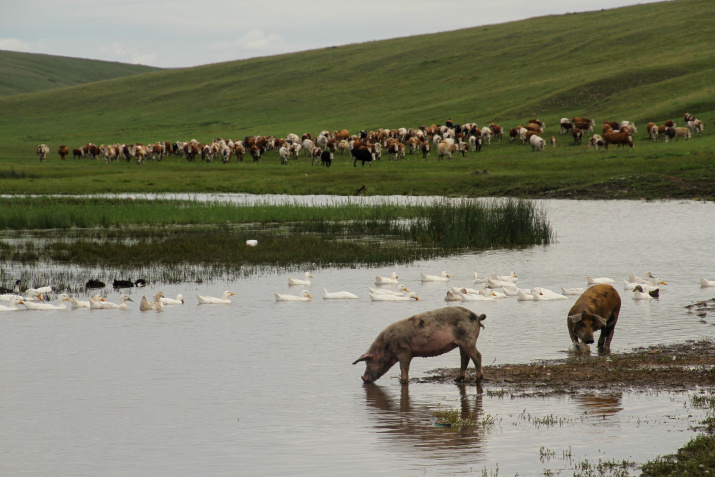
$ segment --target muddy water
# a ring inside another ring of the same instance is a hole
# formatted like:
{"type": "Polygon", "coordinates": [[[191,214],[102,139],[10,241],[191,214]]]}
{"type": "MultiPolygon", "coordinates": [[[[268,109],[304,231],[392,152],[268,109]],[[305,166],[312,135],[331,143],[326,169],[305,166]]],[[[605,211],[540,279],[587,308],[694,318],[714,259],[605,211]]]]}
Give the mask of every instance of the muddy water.
{"type": "MultiPolygon", "coordinates": [[[[274,273],[233,282],[160,286],[167,296],[183,293],[187,304],[155,312],[138,311],[141,294],[153,294],[158,288],[132,291],[134,301],[126,311],[23,311],[0,314],[0,438],[0,475],[367,475],[452,475],[500,471],[499,475],[540,475],[545,470],[572,469],[586,460],[646,460],[674,450],[695,435],[691,428],[703,415],[690,407],[689,395],[625,389],[615,393],[544,398],[512,396],[486,382],[480,395],[474,387],[412,383],[408,388],[399,385],[395,368],[374,385],[363,387],[360,378],[365,365],[351,365],[386,324],[417,312],[445,306],[446,283],[420,283],[418,273],[450,272],[452,285],[471,286],[473,274],[518,272],[520,287],[586,287],[586,276],[612,277],[622,297],[623,307],[612,346],[615,353],[646,345],[715,337],[715,327],[686,312],[685,305],[715,296],[715,289],[700,289],[699,277],[715,279],[715,204],[688,202],[644,203],[638,202],[544,201],[558,238],[556,245],[507,251],[497,250],[424,262],[398,268],[313,270],[312,303],[276,303],[272,291],[298,294],[304,287],[288,287],[288,278],[300,273],[274,273]],[[371,303],[367,292],[377,275],[387,275],[396,270],[405,286],[420,293],[419,303],[371,303]],[[632,269],[640,276],[648,270],[668,281],[658,301],[634,302],[622,286],[632,269]],[[432,427],[429,418],[434,409],[456,409],[492,424],[462,431],[432,427]],[[218,295],[225,289],[236,292],[232,305],[198,305],[195,294],[218,295]],[[349,301],[323,301],[322,290],[355,292],[360,299],[349,301]]],[[[532,303],[510,299],[466,306],[488,316],[478,346],[487,364],[531,361],[563,357],[570,343],[564,320],[573,300],[532,303]]],[[[458,353],[412,362],[411,377],[418,377],[437,367],[458,367],[458,353]]],[[[107,299],[118,300],[118,294],[109,290],[107,299]]]]}

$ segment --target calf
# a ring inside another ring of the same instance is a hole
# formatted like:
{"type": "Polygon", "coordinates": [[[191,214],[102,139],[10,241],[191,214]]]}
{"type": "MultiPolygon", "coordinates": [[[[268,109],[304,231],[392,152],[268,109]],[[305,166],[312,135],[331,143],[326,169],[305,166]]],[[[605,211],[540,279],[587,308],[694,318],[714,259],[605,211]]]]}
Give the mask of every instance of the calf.
{"type": "Polygon", "coordinates": [[[599,284],[588,288],[577,300],[568,313],[567,324],[570,337],[575,346],[579,346],[579,339],[586,344],[592,344],[594,340],[594,332],[600,330],[598,344],[599,352],[610,352],[610,347],[621,306],[621,300],[617,291],[611,285],[599,284]]]}
{"type": "Polygon", "coordinates": [[[575,142],[580,145],[582,141],[583,135],[583,130],[579,128],[574,128],[572,132],[573,137],[575,142]]]}
{"type": "Polygon", "coordinates": [[[364,383],[371,383],[382,377],[395,363],[400,362],[401,377],[400,382],[404,385],[409,383],[409,368],[412,357],[430,357],[440,355],[460,347],[461,365],[457,381],[463,381],[466,375],[466,369],[471,359],[475,366],[477,379],[483,379],[482,358],[476,346],[480,331],[485,326],[481,323],[487,318],[484,314],[478,315],[464,307],[446,307],[417,314],[411,317],[392,323],[379,334],[368,350],[352,364],[366,361],[366,369],[362,379],[364,383]]]}
{"type": "Polygon", "coordinates": [[[365,147],[358,148],[352,148],[351,153],[354,159],[353,163],[356,168],[356,163],[359,159],[362,163],[362,167],[367,162],[370,167],[373,160],[373,154],[365,147]]]}
{"type": "Polygon", "coordinates": [[[69,154],[69,150],[68,146],[64,145],[60,145],[58,149],[58,153],[60,156],[63,161],[68,154],[69,154]]]}
{"type": "Polygon", "coordinates": [[[326,150],[321,153],[321,165],[323,165],[327,167],[330,167],[333,160],[334,154],[330,150],[326,150]]]}
{"type": "Polygon", "coordinates": [[[539,136],[535,134],[531,136],[529,140],[532,147],[532,151],[540,151],[544,149],[545,141],[544,139],[539,136]]]}

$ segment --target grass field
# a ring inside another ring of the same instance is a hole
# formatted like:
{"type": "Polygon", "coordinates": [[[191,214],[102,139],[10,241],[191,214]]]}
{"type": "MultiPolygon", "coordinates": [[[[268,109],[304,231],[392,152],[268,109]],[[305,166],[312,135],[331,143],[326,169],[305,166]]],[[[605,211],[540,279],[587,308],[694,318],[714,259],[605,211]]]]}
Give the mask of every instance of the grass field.
{"type": "Polygon", "coordinates": [[[504,24],[175,70],[164,70],[37,93],[0,97],[0,190],[7,193],[149,192],[172,191],[351,194],[364,184],[372,194],[564,197],[650,198],[675,197],[713,198],[715,137],[712,133],[715,114],[715,54],[710,39],[715,31],[715,3],[704,0],[680,0],[608,10],[545,17],[504,24]],[[126,163],[105,165],[85,161],[58,163],[57,145],[70,145],[190,140],[209,141],[217,137],[242,138],[249,135],[315,134],[322,130],[413,127],[442,123],[450,116],[456,123],[475,122],[482,126],[494,121],[509,129],[536,116],[547,123],[546,136],[558,136],[558,147],[534,154],[529,148],[505,143],[489,146],[465,160],[440,162],[413,157],[396,164],[384,160],[369,169],[338,160],[331,169],[312,168],[302,160],[281,168],[274,152],[257,164],[191,164],[175,159],[141,168],[126,163]],[[632,120],[640,127],[634,150],[594,152],[557,133],[559,117],[591,116],[599,127],[603,120],[632,120]],[[686,111],[705,121],[705,136],[672,144],[653,144],[643,138],[645,122],[680,121],[686,111]],[[50,145],[50,160],[41,165],[33,153],[38,143],[50,145]],[[472,174],[485,168],[490,174],[472,174]]]}

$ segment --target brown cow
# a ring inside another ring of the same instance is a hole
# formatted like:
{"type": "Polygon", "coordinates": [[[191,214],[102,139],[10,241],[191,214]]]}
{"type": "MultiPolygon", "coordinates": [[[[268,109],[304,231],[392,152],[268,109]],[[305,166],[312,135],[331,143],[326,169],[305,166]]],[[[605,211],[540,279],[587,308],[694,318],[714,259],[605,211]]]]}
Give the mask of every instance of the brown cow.
{"type": "Polygon", "coordinates": [[[634,147],[632,139],[630,135],[626,132],[608,132],[603,135],[604,138],[605,148],[608,149],[609,144],[615,144],[619,147],[628,145],[632,148],[634,147]]]}
{"type": "Polygon", "coordinates": [[[583,135],[583,130],[577,127],[578,128],[573,129],[572,134],[575,142],[580,145],[582,141],[583,135]]]}
{"type": "Polygon", "coordinates": [[[69,150],[68,146],[64,145],[60,145],[58,149],[58,153],[60,156],[63,161],[68,154],[69,154],[69,150]]]}
{"type": "Polygon", "coordinates": [[[587,289],[577,300],[568,313],[567,324],[570,337],[574,345],[579,346],[579,339],[586,344],[592,344],[594,340],[594,332],[600,330],[598,344],[599,352],[609,352],[611,343],[621,307],[621,298],[613,286],[605,284],[598,284],[587,289]]]}
{"type": "Polygon", "coordinates": [[[349,138],[350,134],[349,135],[349,130],[345,129],[337,131],[336,130],[333,134],[334,138],[338,140],[339,141],[344,139],[346,140],[349,138]]]}
{"type": "Polygon", "coordinates": [[[604,121],[604,128],[605,130],[605,125],[609,125],[612,130],[618,130],[619,128],[619,123],[615,121],[604,121]]]}
{"type": "Polygon", "coordinates": [[[73,159],[83,158],[84,156],[84,151],[81,149],[76,148],[74,149],[73,150],[73,159]]]}
{"type": "Polygon", "coordinates": [[[430,357],[440,355],[459,347],[461,359],[461,367],[456,381],[464,381],[466,374],[466,369],[471,359],[475,366],[477,379],[483,379],[482,356],[475,346],[486,315],[478,315],[465,307],[447,307],[417,314],[411,317],[393,323],[384,329],[373,342],[368,351],[358,358],[353,365],[365,360],[366,370],[362,377],[363,383],[372,383],[385,374],[395,363],[399,362],[401,373],[400,383],[406,385],[409,381],[409,366],[413,357],[430,357]]]}

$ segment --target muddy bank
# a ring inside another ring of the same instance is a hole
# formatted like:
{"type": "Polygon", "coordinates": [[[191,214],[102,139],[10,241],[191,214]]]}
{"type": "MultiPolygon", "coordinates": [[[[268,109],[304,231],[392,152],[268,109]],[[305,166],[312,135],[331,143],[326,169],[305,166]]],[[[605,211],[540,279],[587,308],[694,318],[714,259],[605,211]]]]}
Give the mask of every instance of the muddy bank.
{"type": "MultiPolygon", "coordinates": [[[[631,388],[645,388],[672,391],[683,391],[696,387],[715,387],[715,344],[711,341],[689,341],[685,343],[639,348],[627,353],[616,353],[606,356],[599,356],[595,351],[585,355],[571,355],[561,360],[540,361],[528,364],[484,366],[484,379],[481,385],[486,388],[503,387],[552,393],[569,393],[584,390],[601,390],[631,388]]],[[[415,379],[416,382],[437,382],[452,383],[458,372],[458,368],[433,370],[428,377],[415,379]]],[[[467,375],[467,383],[476,384],[474,368],[469,367],[467,375]]]]}

